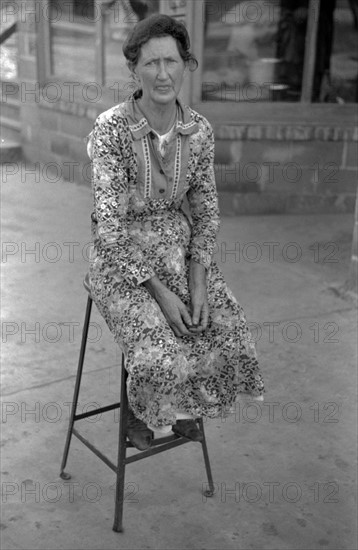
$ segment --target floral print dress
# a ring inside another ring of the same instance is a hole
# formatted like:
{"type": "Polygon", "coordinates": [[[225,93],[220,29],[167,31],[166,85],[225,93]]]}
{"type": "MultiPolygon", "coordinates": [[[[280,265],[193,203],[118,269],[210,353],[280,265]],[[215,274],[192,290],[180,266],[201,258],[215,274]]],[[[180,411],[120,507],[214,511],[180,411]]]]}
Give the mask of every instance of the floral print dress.
{"type": "Polygon", "coordinates": [[[158,138],[139,109],[136,98],[132,96],[129,100],[101,114],[96,121],[88,143],[88,151],[92,162],[94,209],[92,216],[93,243],[90,266],[90,282],[93,299],[125,355],[125,364],[129,375],[127,388],[129,403],[135,415],[146,423],[158,427],[175,423],[177,410],[197,416],[217,417],[232,407],[239,391],[262,397],[264,389],[254,346],[246,322],[243,310],[226,284],[220,269],[212,259],[212,255],[219,226],[219,213],[213,166],[214,142],[212,127],[204,117],[178,101],[176,122],[164,151],[158,147],[158,138]],[[142,283],[155,275],[190,308],[188,273],[190,258],[206,266],[209,307],[209,322],[206,332],[191,336],[176,337],[157,303],[142,283]],[[190,209],[190,217],[184,213],[183,203],[185,196],[190,209]]]}

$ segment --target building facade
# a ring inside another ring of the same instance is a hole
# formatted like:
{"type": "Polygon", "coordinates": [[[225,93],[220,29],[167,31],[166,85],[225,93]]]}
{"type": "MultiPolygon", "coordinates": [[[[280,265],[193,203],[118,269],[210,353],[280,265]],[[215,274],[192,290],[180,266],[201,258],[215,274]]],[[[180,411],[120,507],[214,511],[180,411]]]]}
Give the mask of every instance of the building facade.
{"type": "Polygon", "coordinates": [[[51,181],[64,179],[89,184],[90,168],[86,152],[86,140],[97,114],[128,97],[134,86],[120,50],[126,35],[135,22],[152,13],[167,13],[183,21],[188,29],[199,68],[187,75],[182,98],[209,119],[214,128],[216,139],[215,168],[222,212],[226,214],[345,212],[353,212],[356,198],[358,129],[357,124],[357,102],[358,58],[356,52],[358,32],[358,0],[97,0],[16,0],[1,2],[1,18],[5,30],[15,23],[17,31],[2,42],[1,67],[3,141],[19,138],[26,161],[40,163],[45,176],[51,181]]]}

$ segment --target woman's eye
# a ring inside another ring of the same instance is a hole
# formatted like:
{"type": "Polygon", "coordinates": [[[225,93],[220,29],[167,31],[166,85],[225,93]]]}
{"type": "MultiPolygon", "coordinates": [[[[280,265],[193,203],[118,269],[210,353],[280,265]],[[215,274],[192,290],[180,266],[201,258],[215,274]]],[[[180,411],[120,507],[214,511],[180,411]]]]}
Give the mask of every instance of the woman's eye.
{"type": "MultiPolygon", "coordinates": [[[[154,61],[150,61],[146,63],[145,64],[145,65],[150,67],[151,66],[155,66],[159,63],[157,61],[153,60],[154,61]]],[[[167,65],[172,65],[178,62],[174,59],[170,59],[166,60],[166,62],[167,65]]]]}

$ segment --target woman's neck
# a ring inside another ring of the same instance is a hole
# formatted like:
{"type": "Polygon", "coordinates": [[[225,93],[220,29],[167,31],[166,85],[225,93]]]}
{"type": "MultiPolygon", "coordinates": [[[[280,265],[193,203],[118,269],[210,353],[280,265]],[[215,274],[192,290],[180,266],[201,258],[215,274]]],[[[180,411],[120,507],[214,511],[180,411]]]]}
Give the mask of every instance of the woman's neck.
{"type": "Polygon", "coordinates": [[[155,106],[147,105],[142,98],[138,100],[138,106],[145,116],[153,130],[155,130],[159,135],[166,134],[172,127],[175,121],[176,117],[176,102],[172,103],[168,105],[159,106],[155,106]]]}

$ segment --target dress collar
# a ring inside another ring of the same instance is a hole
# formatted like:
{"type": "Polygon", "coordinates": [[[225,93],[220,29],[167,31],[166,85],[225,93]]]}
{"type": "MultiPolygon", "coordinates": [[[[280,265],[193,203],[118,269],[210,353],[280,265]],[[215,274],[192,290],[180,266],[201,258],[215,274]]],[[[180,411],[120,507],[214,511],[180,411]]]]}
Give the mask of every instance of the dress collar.
{"type": "MultiPolygon", "coordinates": [[[[137,104],[137,98],[134,93],[127,101],[125,105],[124,113],[128,121],[130,130],[134,139],[136,140],[140,139],[151,132],[152,129],[147,120],[143,115],[137,104]]],[[[198,123],[193,120],[190,110],[177,97],[177,107],[178,117],[173,132],[185,135],[189,135],[197,132],[199,128],[198,123]]]]}

